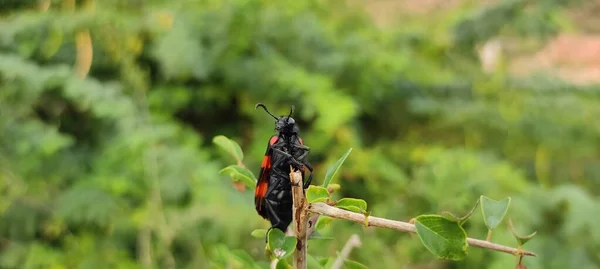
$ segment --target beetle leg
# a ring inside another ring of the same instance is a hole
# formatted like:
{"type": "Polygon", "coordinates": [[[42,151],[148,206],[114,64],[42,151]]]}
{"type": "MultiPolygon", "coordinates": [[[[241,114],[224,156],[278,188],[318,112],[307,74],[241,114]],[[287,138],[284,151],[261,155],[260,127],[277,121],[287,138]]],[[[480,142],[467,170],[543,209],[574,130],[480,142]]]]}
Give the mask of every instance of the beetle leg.
{"type": "MultiPolygon", "coordinates": [[[[281,219],[278,217],[270,202],[272,201],[268,200],[266,202],[266,206],[269,213],[273,221],[274,220],[275,220],[275,224],[272,224],[270,228],[268,229],[266,234],[265,237],[265,242],[268,242],[268,235],[269,231],[276,227],[282,223],[281,219]]],[[[286,232],[284,231],[283,231],[284,233],[286,232]]]]}
{"type": "Polygon", "coordinates": [[[297,159],[301,161],[308,169],[310,172],[309,176],[307,180],[304,184],[304,188],[308,188],[312,180],[312,178],[313,168],[311,164],[305,160],[309,153],[310,153],[310,149],[308,146],[302,145],[297,145],[297,144],[293,146],[297,149],[304,150],[304,151],[297,159]]]}
{"type": "MultiPolygon", "coordinates": [[[[283,151],[277,148],[273,148],[274,151],[283,155],[288,159],[297,167],[301,167],[302,165],[302,163],[297,160],[291,155],[290,154],[283,151]]],[[[281,159],[280,161],[282,161],[281,159]]],[[[278,161],[277,163],[279,163],[278,161]]]]}
{"type": "Polygon", "coordinates": [[[311,164],[307,162],[304,162],[305,167],[306,166],[310,173],[308,178],[304,184],[304,189],[308,188],[312,180],[313,172],[313,168],[311,164]]]}
{"type": "Polygon", "coordinates": [[[295,148],[298,149],[305,151],[296,159],[300,160],[304,160],[307,157],[310,152],[310,148],[306,146],[302,145],[294,145],[295,148]]]}

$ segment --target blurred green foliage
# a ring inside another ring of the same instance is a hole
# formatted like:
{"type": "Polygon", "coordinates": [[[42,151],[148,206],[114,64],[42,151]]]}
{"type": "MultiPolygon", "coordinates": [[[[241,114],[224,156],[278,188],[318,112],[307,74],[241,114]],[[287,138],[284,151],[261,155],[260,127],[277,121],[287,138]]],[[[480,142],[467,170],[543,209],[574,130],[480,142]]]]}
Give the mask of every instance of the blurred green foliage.
{"type": "MultiPolygon", "coordinates": [[[[257,261],[263,269],[268,267],[263,240],[250,236],[252,231],[269,225],[254,212],[253,193],[218,173],[223,166],[236,163],[210,142],[218,133],[234,139],[243,147],[245,165],[257,172],[274,123],[268,117],[254,110],[254,103],[263,102],[276,114],[285,114],[293,103],[304,142],[311,147],[310,161],[315,165],[315,185],[321,185],[328,165],[335,162],[349,147],[354,149],[335,179],[341,186],[336,195],[367,200],[372,215],[405,221],[416,215],[450,211],[463,216],[482,194],[493,199],[512,198],[508,214],[521,234],[538,231],[526,247],[539,255],[522,261],[530,268],[595,268],[599,266],[600,232],[596,227],[600,217],[600,155],[597,149],[600,135],[600,100],[597,86],[578,87],[546,77],[515,78],[502,71],[485,75],[473,53],[475,46],[494,36],[509,35],[542,41],[565,27],[562,11],[568,1],[504,1],[484,7],[467,4],[439,19],[417,18],[399,22],[392,30],[378,29],[361,9],[346,6],[343,1],[198,0],[14,1],[0,2],[0,268],[244,268],[245,261],[257,261]],[[85,54],[85,42],[75,38],[89,29],[93,54],[85,54]],[[76,75],[81,63],[92,57],[92,66],[85,78],[76,75]]],[[[464,261],[439,261],[410,235],[333,220],[323,231],[334,239],[311,242],[308,252],[317,259],[335,256],[350,235],[358,232],[364,244],[349,257],[374,269],[436,263],[442,268],[511,268],[517,262],[514,256],[472,248],[464,261]]],[[[480,216],[471,218],[464,226],[470,236],[484,238],[488,230],[480,216]]],[[[516,244],[507,226],[496,227],[491,240],[508,245],[516,244]]]]}

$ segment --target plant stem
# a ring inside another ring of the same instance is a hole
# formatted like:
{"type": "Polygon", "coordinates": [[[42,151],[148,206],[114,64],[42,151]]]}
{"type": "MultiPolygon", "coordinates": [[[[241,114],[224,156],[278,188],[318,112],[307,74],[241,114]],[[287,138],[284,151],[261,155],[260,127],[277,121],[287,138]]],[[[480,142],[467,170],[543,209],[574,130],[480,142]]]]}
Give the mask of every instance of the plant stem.
{"type": "Polygon", "coordinates": [[[492,230],[490,229],[488,229],[488,232],[486,237],[486,241],[490,241],[492,233],[492,230]]]}
{"type": "Polygon", "coordinates": [[[296,248],[294,256],[294,269],[307,269],[307,264],[306,260],[307,224],[308,217],[307,204],[305,198],[303,187],[303,178],[300,171],[295,171],[291,170],[290,177],[292,187],[293,207],[293,214],[294,230],[297,240],[296,248]]]}
{"type": "MultiPolygon", "coordinates": [[[[363,224],[365,223],[365,216],[362,214],[352,212],[344,210],[320,202],[311,204],[308,207],[308,211],[319,214],[339,219],[343,219],[363,224]]],[[[470,238],[467,239],[468,244],[475,247],[483,248],[515,255],[537,256],[535,253],[489,242],[482,240],[470,238]]],[[[415,226],[411,223],[386,219],[383,218],[368,216],[368,226],[380,227],[394,229],[403,232],[408,232],[415,233],[416,231],[415,226]]]]}
{"type": "Polygon", "coordinates": [[[347,242],[341,251],[335,262],[331,267],[331,269],[341,269],[343,265],[345,260],[347,259],[350,254],[351,250],[355,247],[359,247],[361,244],[360,238],[355,234],[353,234],[348,240],[347,242]]]}

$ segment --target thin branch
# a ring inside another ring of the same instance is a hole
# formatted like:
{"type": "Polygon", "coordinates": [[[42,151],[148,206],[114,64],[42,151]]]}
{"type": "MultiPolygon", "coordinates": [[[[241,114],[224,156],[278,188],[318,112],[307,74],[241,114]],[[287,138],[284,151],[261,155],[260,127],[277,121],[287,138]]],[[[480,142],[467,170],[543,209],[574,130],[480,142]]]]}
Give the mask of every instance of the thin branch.
{"type": "MultiPolygon", "coordinates": [[[[348,220],[362,224],[365,224],[365,215],[340,209],[320,202],[311,204],[308,207],[308,211],[319,214],[335,218],[348,220]]],[[[470,238],[467,238],[468,244],[475,247],[484,248],[496,251],[517,255],[536,256],[535,253],[489,242],[482,240],[470,238]]],[[[410,223],[369,216],[368,219],[368,225],[371,226],[394,229],[399,231],[415,233],[416,231],[415,226],[410,223]]]]}
{"type": "Polygon", "coordinates": [[[294,268],[299,269],[303,269],[307,268],[306,256],[307,228],[307,219],[308,221],[307,212],[307,205],[304,193],[302,175],[300,171],[295,171],[291,170],[290,177],[292,187],[293,207],[293,214],[294,230],[297,240],[294,263],[294,268]]]}
{"type": "Polygon", "coordinates": [[[337,258],[335,262],[332,266],[331,269],[338,269],[342,268],[344,262],[348,257],[353,248],[358,247],[361,245],[361,241],[357,234],[353,234],[348,240],[337,258]]]}

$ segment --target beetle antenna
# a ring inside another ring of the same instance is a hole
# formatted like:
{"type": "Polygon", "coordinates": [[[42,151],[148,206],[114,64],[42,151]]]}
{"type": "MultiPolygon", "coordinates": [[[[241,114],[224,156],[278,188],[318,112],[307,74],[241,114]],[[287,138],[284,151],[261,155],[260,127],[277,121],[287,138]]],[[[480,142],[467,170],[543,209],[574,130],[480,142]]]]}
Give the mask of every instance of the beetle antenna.
{"type": "Polygon", "coordinates": [[[258,103],[255,105],[255,109],[259,108],[257,107],[262,107],[266,112],[276,120],[278,120],[278,118],[268,111],[267,107],[263,104],[262,103],[258,103]]]}
{"type": "Polygon", "coordinates": [[[289,115],[288,116],[287,120],[289,123],[289,120],[294,110],[294,105],[292,105],[290,111],[289,115]]]}

